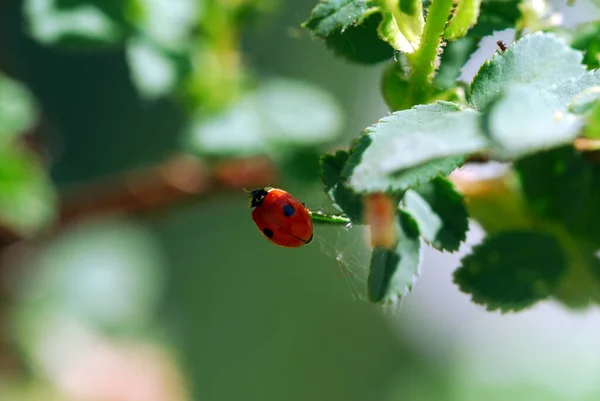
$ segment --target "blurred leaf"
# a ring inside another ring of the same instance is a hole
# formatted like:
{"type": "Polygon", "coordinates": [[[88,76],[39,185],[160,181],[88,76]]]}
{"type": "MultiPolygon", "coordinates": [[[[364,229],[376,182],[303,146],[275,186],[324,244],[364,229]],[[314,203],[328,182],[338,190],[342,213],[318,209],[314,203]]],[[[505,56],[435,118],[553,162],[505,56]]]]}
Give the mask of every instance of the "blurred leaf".
{"type": "Polygon", "coordinates": [[[585,136],[589,138],[600,139],[600,101],[596,101],[593,106],[586,118],[586,125],[584,131],[585,136]]]}
{"type": "Polygon", "coordinates": [[[367,284],[369,300],[376,303],[383,302],[393,302],[407,294],[412,288],[419,272],[420,262],[420,250],[419,227],[411,215],[404,211],[399,211],[398,222],[398,244],[395,250],[377,248],[373,250],[370,271],[367,284]]]}
{"type": "Polygon", "coordinates": [[[520,178],[523,193],[526,197],[529,208],[536,216],[558,222],[568,227],[572,225],[586,202],[590,189],[592,178],[590,169],[579,153],[570,146],[539,153],[517,161],[514,166],[520,178]]]}
{"type": "Polygon", "coordinates": [[[489,311],[499,309],[503,312],[522,310],[551,295],[558,284],[561,277],[566,270],[566,258],[561,245],[552,235],[530,231],[506,231],[486,238],[483,243],[474,247],[472,253],[462,258],[461,265],[454,273],[454,281],[462,291],[472,295],[472,299],[475,303],[486,306],[489,311]]]}
{"type": "Polygon", "coordinates": [[[578,28],[572,41],[571,46],[576,49],[582,51],[584,54],[583,62],[587,65],[588,69],[595,69],[600,68],[600,25],[596,22],[586,24],[578,28]]]}
{"type": "Polygon", "coordinates": [[[16,135],[24,133],[33,127],[37,119],[36,103],[30,92],[18,83],[0,73],[0,142],[5,143],[16,135]]]}
{"type": "Polygon", "coordinates": [[[455,190],[452,183],[448,179],[441,177],[436,177],[431,182],[419,186],[413,190],[407,190],[403,200],[405,210],[411,214],[418,224],[422,237],[429,243],[439,250],[455,251],[459,249],[461,243],[465,241],[468,228],[468,214],[463,197],[460,193],[455,190]]]}
{"type": "Polygon", "coordinates": [[[334,206],[348,216],[354,223],[362,223],[363,201],[362,197],[347,186],[346,179],[342,174],[344,168],[349,157],[348,152],[342,151],[337,151],[334,155],[328,154],[323,155],[320,160],[321,168],[321,178],[327,194],[334,202],[334,206]]]}
{"type": "Polygon", "coordinates": [[[43,331],[36,326],[42,322],[26,321],[28,316],[43,316],[47,319],[53,319],[60,316],[71,319],[105,333],[116,334],[143,334],[151,325],[162,290],[161,264],[162,258],[157,245],[149,232],[138,226],[124,221],[103,221],[99,223],[83,225],[68,231],[50,244],[46,251],[40,256],[35,275],[26,276],[19,301],[25,330],[29,327],[34,332],[27,335],[43,341],[43,331]]]}
{"type": "Polygon", "coordinates": [[[551,34],[538,32],[526,36],[512,45],[504,53],[497,53],[483,64],[471,85],[470,102],[475,108],[481,110],[486,108],[498,95],[511,86],[520,85],[526,85],[530,88],[539,91],[549,88],[556,84],[581,75],[585,73],[585,67],[581,64],[582,54],[570,48],[557,37],[551,34]]]}
{"type": "MultiPolygon", "coordinates": [[[[576,183],[587,184],[586,188],[574,188],[571,183],[565,184],[573,191],[572,195],[576,200],[570,200],[564,207],[569,204],[580,206],[573,212],[578,212],[577,218],[571,229],[579,238],[580,241],[585,241],[591,245],[596,250],[600,249],[600,166],[594,163],[584,170],[574,162],[568,159],[561,163],[557,163],[561,170],[569,174],[576,183]],[[577,196],[581,197],[585,196],[585,203],[581,205],[577,201],[577,196]],[[582,177],[575,178],[573,175],[577,170],[581,170],[582,177]],[[574,164],[574,166],[569,166],[569,163],[574,164]]],[[[570,216],[569,212],[565,210],[563,214],[570,216]]],[[[555,191],[559,191],[558,187],[555,191]]],[[[564,193],[563,196],[568,196],[564,193]]]]}
{"type": "Polygon", "coordinates": [[[486,148],[488,144],[487,139],[479,132],[478,113],[472,110],[461,110],[459,106],[448,102],[437,103],[396,112],[372,125],[355,144],[345,172],[350,177],[349,184],[356,192],[402,191],[413,185],[424,182],[440,174],[448,173],[454,169],[461,158],[443,159],[447,156],[460,156],[486,148]]]}
{"type": "Polygon", "coordinates": [[[49,225],[54,220],[57,200],[52,183],[34,156],[23,149],[12,147],[0,147],[0,222],[5,225],[25,236],[31,235],[49,225]]]}
{"type": "Polygon", "coordinates": [[[464,36],[471,27],[474,26],[478,19],[481,3],[482,0],[465,0],[457,2],[454,13],[448,24],[444,33],[444,38],[452,41],[464,36]]]}
{"type": "Polygon", "coordinates": [[[125,14],[130,2],[125,0],[118,2],[111,1],[107,3],[97,0],[81,0],[70,2],[69,7],[61,6],[58,0],[24,0],[24,13],[27,18],[31,35],[40,42],[46,44],[55,44],[79,47],[83,45],[87,47],[112,45],[120,43],[125,38],[127,27],[111,18],[106,12],[106,6],[118,6],[120,10],[115,14],[120,15],[125,14]]]}
{"type": "Polygon", "coordinates": [[[571,143],[578,134],[581,124],[580,120],[571,114],[557,114],[544,100],[533,87],[526,86],[506,88],[494,101],[483,114],[484,128],[495,145],[491,152],[492,156],[499,159],[510,160],[540,151],[571,143]]]}
{"type": "Polygon", "coordinates": [[[591,249],[572,237],[570,241],[572,245],[568,250],[569,264],[568,269],[562,277],[558,286],[553,293],[554,297],[568,307],[574,309],[580,309],[589,307],[591,303],[600,304],[600,261],[591,249]]]}
{"type": "Polygon", "coordinates": [[[151,99],[166,95],[174,89],[179,79],[179,72],[176,64],[172,58],[163,50],[147,42],[137,39],[131,39],[128,43],[126,48],[128,61],[133,82],[141,94],[145,97],[151,99]]]}
{"type": "Polygon", "coordinates": [[[317,88],[298,82],[280,79],[271,81],[245,97],[224,114],[213,118],[199,120],[192,126],[188,143],[193,151],[207,154],[226,155],[253,155],[279,151],[283,148],[294,146],[306,146],[326,143],[334,138],[341,129],[341,111],[335,100],[328,94],[317,88]]]}
{"type": "Polygon", "coordinates": [[[600,70],[589,71],[582,75],[575,77],[569,79],[556,84],[549,88],[548,93],[541,92],[547,103],[557,108],[561,108],[565,107],[571,103],[576,95],[577,103],[586,103],[598,98],[599,94],[595,89],[600,85],[600,70]]]}
{"type": "Polygon", "coordinates": [[[394,49],[379,37],[378,28],[382,21],[382,17],[380,13],[374,13],[365,18],[363,22],[357,25],[352,25],[342,32],[336,32],[328,36],[325,40],[327,47],[337,55],[341,56],[352,62],[367,64],[373,64],[388,60],[394,57],[394,49]]]}
{"type": "Polygon", "coordinates": [[[191,50],[191,35],[203,16],[203,1],[191,0],[137,0],[142,11],[141,17],[137,25],[145,38],[153,43],[159,48],[182,51],[183,50],[191,50]]]}

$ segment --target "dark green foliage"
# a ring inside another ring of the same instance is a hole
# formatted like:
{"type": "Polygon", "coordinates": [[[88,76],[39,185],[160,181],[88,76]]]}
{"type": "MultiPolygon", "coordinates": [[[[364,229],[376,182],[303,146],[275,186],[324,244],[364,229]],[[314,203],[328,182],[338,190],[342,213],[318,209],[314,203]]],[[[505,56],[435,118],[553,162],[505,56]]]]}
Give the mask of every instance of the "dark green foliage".
{"type": "Polygon", "coordinates": [[[334,206],[347,215],[354,222],[358,224],[362,223],[363,200],[362,196],[353,191],[346,183],[346,178],[341,174],[346,164],[349,156],[347,152],[343,151],[338,151],[333,155],[329,154],[323,155],[320,161],[321,169],[321,177],[325,190],[334,202],[334,206]]]}
{"type": "Polygon", "coordinates": [[[387,43],[378,36],[377,29],[382,20],[381,14],[375,13],[367,17],[362,23],[348,27],[344,32],[338,31],[334,32],[325,38],[326,46],[336,54],[343,57],[352,62],[367,64],[372,64],[391,59],[394,55],[394,49],[387,43]]]}
{"type": "Polygon", "coordinates": [[[580,153],[570,146],[545,152],[541,152],[515,162],[515,167],[520,179],[523,193],[527,199],[527,203],[532,213],[538,217],[556,222],[568,228],[572,227],[586,202],[590,193],[592,181],[592,172],[590,167],[583,159],[580,153]]]}
{"type": "Polygon", "coordinates": [[[453,184],[444,177],[436,177],[428,183],[419,186],[405,194],[403,202],[406,210],[412,215],[418,224],[422,235],[425,240],[439,250],[456,251],[465,239],[468,228],[468,213],[462,195],[454,189],[453,184]]]}
{"type": "Polygon", "coordinates": [[[454,272],[454,281],[462,291],[471,295],[474,302],[485,306],[487,310],[500,310],[504,312],[522,310],[551,295],[558,284],[561,277],[566,271],[566,258],[560,243],[551,235],[537,232],[521,231],[507,231],[500,234],[489,236],[461,261],[461,266],[454,272]]]}
{"type": "Polygon", "coordinates": [[[417,223],[411,215],[404,211],[399,211],[397,228],[398,236],[398,243],[395,249],[386,249],[378,248],[374,249],[371,260],[368,282],[368,291],[369,299],[373,302],[393,302],[405,295],[411,290],[419,272],[420,260],[420,249],[419,228],[417,223]]]}

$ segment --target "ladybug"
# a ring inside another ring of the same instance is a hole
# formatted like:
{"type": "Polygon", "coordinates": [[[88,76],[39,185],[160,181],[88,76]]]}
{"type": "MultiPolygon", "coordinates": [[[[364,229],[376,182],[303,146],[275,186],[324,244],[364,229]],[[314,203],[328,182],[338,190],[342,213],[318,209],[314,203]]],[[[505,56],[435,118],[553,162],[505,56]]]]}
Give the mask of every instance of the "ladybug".
{"type": "Polygon", "coordinates": [[[250,192],[250,207],[255,209],[252,212],[252,218],[259,229],[268,240],[279,246],[296,248],[310,243],[313,239],[313,223],[309,212],[303,203],[300,202],[287,192],[280,189],[265,187],[267,188],[257,189],[250,192]]]}

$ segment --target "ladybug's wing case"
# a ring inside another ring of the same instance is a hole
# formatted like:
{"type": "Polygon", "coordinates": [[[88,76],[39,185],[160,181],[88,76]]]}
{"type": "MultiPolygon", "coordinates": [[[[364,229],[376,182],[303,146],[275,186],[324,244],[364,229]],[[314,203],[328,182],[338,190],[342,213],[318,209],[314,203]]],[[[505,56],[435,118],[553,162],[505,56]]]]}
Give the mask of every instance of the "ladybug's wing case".
{"type": "Polygon", "coordinates": [[[313,232],[312,220],[306,208],[288,193],[280,190],[271,190],[260,205],[252,213],[252,217],[258,227],[261,231],[269,240],[278,245],[286,247],[298,247],[307,244],[312,240],[313,232]]]}

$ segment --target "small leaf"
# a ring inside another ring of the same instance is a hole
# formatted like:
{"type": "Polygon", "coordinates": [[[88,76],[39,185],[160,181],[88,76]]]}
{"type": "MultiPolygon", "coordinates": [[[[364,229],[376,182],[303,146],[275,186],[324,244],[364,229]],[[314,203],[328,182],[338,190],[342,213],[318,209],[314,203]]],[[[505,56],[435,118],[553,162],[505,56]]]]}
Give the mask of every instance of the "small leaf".
{"type": "Polygon", "coordinates": [[[461,266],[454,272],[454,281],[463,292],[470,294],[475,303],[486,306],[487,310],[516,311],[524,309],[552,295],[566,269],[566,258],[560,243],[551,234],[529,231],[506,231],[499,234],[486,237],[483,243],[474,247],[472,253],[462,259],[461,266]]]}
{"type": "Polygon", "coordinates": [[[514,166],[520,178],[523,193],[527,201],[529,208],[536,216],[558,222],[568,227],[574,224],[575,220],[581,211],[587,200],[592,179],[590,168],[577,151],[571,146],[545,152],[541,152],[516,162],[514,166]]]}
{"type": "Polygon", "coordinates": [[[363,203],[362,196],[358,194],[346,185],[346,178],[341,175],[349,156],[347,151],[338,151],[333,155],[327,154],[322,157],[320,162],[321,166],[321,177],[325,187],[325,191],[334,202],[334,206],[350,218],[353,222],[362,223],[363,203]]]}
{"type": "Polygon", "coordinates": [[[310,30],[316,35],[325,38],[334,33],[342,32],[351,26],[360,23],[371,6],[369,1],[343,0],[323,0],[312,11],[308,20],[301,25],[310,30]]]}
{"type": "Polygon", "coordinates": [[[394,302],[397,298],[402,297],[410,291],[419,273],[420,259],[420,243],[418,226],[414,219],[406,212],[400,210],[399,215],[398,245],[395,250],[379,248],[374,249],[371,260],[371,266],[367,284],[369,300],[376,303],[383,302],[394,302]]]}
{"type": "Polygon", "coordinates": [[[446,102],[437,103],[396,112],[368,128],[354,146],[344,174],[350,177],[349,184],[356,192],[401,191],[407,188],[406,183],[412,184],[426,181],[441,173],[450,173],[462,156],[486,148],[490,143],[479,130],[478,113],[472,110],[460,110],[459,106],[446,102]],[[418,176],[411,169],[417,167],[418,176]],[[444,159],[450,155],[452,159],[444,159]]]}
{"type": "Polygon", "coordinates": [[[453,185],[447,178],[437,177],[427,184],[418,186],[416,189],[407,191],[403,200],[405,210],[411,214],[418,224],[422,237],[429,243],[439,250],[454,251],[458,250],[461,243],[465,241],[468,228],[468,213],[462,195],[454,189],[453,185]]]}
{"type": "Polygon", "coordinates": [[[29,236],[49,225],[55,217],[56,207],[56,197],[53,186],[46,174],[33,156],[24,150],[12,147],[1,147],[0,152],[0,222],[24,236],[29,236]]]}
{"type": "Polygon", "coordinates": [[[320,161],[321,167],[321,178],[327,192],[344,180],[341,173],[346,164],[349,156],[348,152],[340,150],[333,154],[326,154],[322,156],[320,161]]]}
{"type": "Polygon", "coordinates": [[[30,129],[35,123],[37,119],[36,103],[30,92],[18,83],[0,73],[0,142],[4,143],[11,139],[15,136],[23,133],[30,129]]]}
{"type": "Polygon", "coordinates": [[[581,75],[585,73],[585,67],[581,64],[582,54],[572,49],[553,34],[545,33],[532,33],[515,43],[502,53],[497,53],[489,60],[485,62],[471,83],[470,102],[475,108],[480,110],[484,109],[502,92],[510,86],[524,85],[537,90],[546,89],[556,84],[581,75]]]}
{"type": "Polygon", "coordinates": [[[556,112],[550,107],[546,103],[534,88],[527,86],[507,88],[492,104],[488,104],[488,109],[484,112],[483,119],[484,129],[495,144],[491,152],[492,156],[499,159],[510,160],[543,150],[555,148],[572,142],[579,132],[581,121],[573,115],[568,113],[556,112]]]}
{"type": "Polygon", "coordinates": [[[455,40],[465,35],[470,28],[475,25],[478,19],[481,4],[481,0],[462,0],[457,3],[453,17],[449,21],[444,34],[444,38],[448,40],[455,40]]]}

